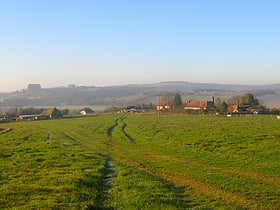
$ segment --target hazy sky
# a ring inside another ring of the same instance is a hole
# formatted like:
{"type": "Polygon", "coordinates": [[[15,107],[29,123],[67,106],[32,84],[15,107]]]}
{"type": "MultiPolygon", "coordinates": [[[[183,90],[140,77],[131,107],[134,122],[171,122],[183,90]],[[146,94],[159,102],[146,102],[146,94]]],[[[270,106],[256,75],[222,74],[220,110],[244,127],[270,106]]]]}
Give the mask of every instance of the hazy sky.
{"type": "Polygon", "coordinates": [[[280,1],[264,0],[156,0],[0,0],[0,92],[11,91],[26,88],[29,83],[40,83],[43,87],[64,86],[70,84],[103,86],[124,84],[149,83],[163,81],[178,81],[243,84],[267,84],[280,82],[280,1]]]}

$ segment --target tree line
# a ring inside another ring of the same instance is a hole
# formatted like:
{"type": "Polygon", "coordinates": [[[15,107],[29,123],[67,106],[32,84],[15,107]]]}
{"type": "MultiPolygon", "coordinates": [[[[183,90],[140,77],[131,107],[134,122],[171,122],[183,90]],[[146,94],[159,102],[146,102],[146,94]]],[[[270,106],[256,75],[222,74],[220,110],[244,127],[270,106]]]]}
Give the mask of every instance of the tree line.
{"type": "MultiPolygon", "coordinates": [[[[228,111],[228,107],[233,105],[237,105],[241,106],[246,105],[250,106],[250,107],[262,110],[262,113],[273,114],[280,114],[279,109],[270,109],[266,108],[264,104],[251,93],[247,93],[241,96],[233,96],[226,100],[221,100],[220,98],[216,98],[214,102],[215,108],[213,111],[222,113],[228,111]]],[[[170,108],[170,110],[179,111],[179,112],[184,110],[184,106],[185,104],[182,99],[181,94],[177,92],[166,92],[165,94],[161,95],[157,105],[168,105],[170,108]]],[[[14,107],[9,109],[6,113],[1,113],[11,117],[15,117],[21,115],[32,115],[41,114],[44,109],[42,108],[36,108],[32,107],[20,108],[14,107]]],[[[143,107],[152,109],[156,106],[152,103],[145,105],[140,106],[143,107]]],[[[69,109],[65,109],[61,111],[63,115],[69,115],[69,109]]],[[[116,109],[120,109],[120,107],[113,107],[116,109]]]]}
{"type": "Polygon", "coordinates": [[[241,105],[239,106],[247,105],[251,107],[257,108],[265,110],[267,108],[251,93],[247,93],[242,96],[233,96],[226,101],[225,100],[223,101],[222,102],[220,98],[215,99],[215,106],[217,111],[220,112],[227,112],[229,106],[236,105],[241,105]]]}
{"type": "MultiPolygon", "coordinates": [[[[44,109],[44,108],[27,107],[24,108],[20,107],[13,107],[9,109],[5,114],[7,116],[12,117],[16,117],[22,115],[37,115],[42,113],[44,109]]],[[[62,110],[61,111],[63,115],[68,115],[69,113],[69,109],[64,109],[62,110]]]]}
{"type": "MultiPolygon", "coordinates": [[[[215,107],[216,108],[212,111],[223,113],[221,112],[227,112],[229,107],[233,105],[244,106],[249,106],[252,108],[262,110],[262,113],[269,114],[280,114],[280,110],[278,109],[268,109],[263,103],[263,102],[256,98],[252,93],[249,92],[245,94],[240,96],[238,95],[233,96],[226,100],[221,100],[219,97],[215,99],[214,103],[215,107]]],[[[179,110],[184,108],[184,104],[181,96],[180,93],[166,92],[162,97],[161,103],[170,105],[170,108],[179,111],[179,110]]]]}

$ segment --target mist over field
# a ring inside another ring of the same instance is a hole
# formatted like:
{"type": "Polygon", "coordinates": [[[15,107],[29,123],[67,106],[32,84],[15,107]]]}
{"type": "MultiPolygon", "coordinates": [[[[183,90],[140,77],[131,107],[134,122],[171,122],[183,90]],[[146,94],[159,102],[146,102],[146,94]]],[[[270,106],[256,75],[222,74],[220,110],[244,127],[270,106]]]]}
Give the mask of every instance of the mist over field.
{"type": "Polygon", "coordinates": [[[270,108],[280,108],[280,84],[264,85],[263,86],[257,85],[232,85],[222,84],[200,83],[181,82],[172,81],[172,82],[153,83],[149,84],[137,85],[108,86],[104,87],[70,85],[66,87],[61,87],[45,88],[38,84],[31,84],[27,87],[25,89],[14,92],[0,94],[0,107],[23,106],[87,106],[97,106],[102,107],[111,106],[113,101],[116,106],[123,106],[154,103],[153,104],[159,103],[157,95],[161,94],[162,96],[169,92],[180,93],[184,102],[195,99],[204,100],[208,100],[213,96],[222,100],[226,100],[231,97],[237,95],[242,95],[249,92],[253,93],[258,99],[262,100],[263,104],[270,108]]]}

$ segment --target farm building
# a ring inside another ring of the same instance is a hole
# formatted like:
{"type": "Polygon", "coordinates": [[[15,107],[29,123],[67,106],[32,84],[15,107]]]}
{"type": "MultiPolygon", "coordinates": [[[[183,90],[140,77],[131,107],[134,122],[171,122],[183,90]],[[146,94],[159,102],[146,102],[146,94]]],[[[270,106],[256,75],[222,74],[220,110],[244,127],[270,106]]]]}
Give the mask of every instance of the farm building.
{"type": "Polygon", "coordinates": [[[228,112],[233,113],[248,113],[249,111],[250,106],[248,105],[233,105],[228,107],[228,112]]]}
{"type": "Polygon", "coordinates": [[[61,111],[54,107],[55,108],[50,108],[43,110],[42,115],[46,117],[46,119],[57,118],[61,118],[63,115],[61,111]]]}
{"type": "Polygon", "coordinates": [[[17,121],[27,121],[40,120],[45,119],[44,115],[40,114],[36,114],[34,115],[19,115],[17,119],[17,121]]]}
{"type": "Polygon", "coordinates": [[[144,104],[140,105],[130,105],[123,109],[117,112],[120,113],[129,113],[142,112],[146,112],[153,111],[153,106],[151,105],[147,105],[144,104]]]}
{"type": "Polygon", "coordinates": [[[212,97],[212,101],[204,100],[189,100],[186,104],[184,108],[186,110],[204,110],[213,109],[215,108],[214,101],[214,97],[212,97]]]}
{"type": "Polygon", "coordinates": [[[171,109],[170,105],[157,105],[156,108],[157,111],[166,110],[170,110],[171,109]]]}
{"type": "Polygon", "coordinates": [[[81,112],[78,112],[82,115],[88,115],[93,114],[96,112],[89,108],[85,108],[79,111],[81,112]]]}
{"type": "Polygon", "coordinates": [[[262,111],[262,108],[258,107],[252,107],[249,105],[233,105],[228,107],[228,112],[231,113],[254,113],[256,114],[262,111]]]}

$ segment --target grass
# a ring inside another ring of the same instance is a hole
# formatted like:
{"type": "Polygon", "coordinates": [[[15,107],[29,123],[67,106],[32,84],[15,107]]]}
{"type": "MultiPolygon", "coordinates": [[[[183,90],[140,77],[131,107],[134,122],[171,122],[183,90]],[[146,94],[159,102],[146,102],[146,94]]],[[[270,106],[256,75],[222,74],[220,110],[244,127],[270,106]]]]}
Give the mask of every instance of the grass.
{"type": "Polygon", "coordinates": [[[99,151],[93,149],[94,141],[89,148],[86,141],[84,142],[66,137],[63,129],[67,127],[71,128],[72,122],[68,121],[25,122],[21,123],[7,124],[9,126],[13,126],[13,131],[1,135],[1,176],[0,185],[1,189],[0,208],[64,208],[71,208],[75,209],[80,208],[101,207],[104,199],[103,184],[104,171],[107,159],[99,151]],[[64,123],[65,127],[60,124],[64,123]],[[49,132],[51,137],[48,137],[49,132]]]}
{"type": "Polygon", "coordinates": [[[129,114],[127,115],[99,115],[91,117],[57,120],[0,124],[0,187],[1,191],[0,204],[1,209],[11,208],[16,209],[29,208],[44,209],[199,209],[280,209],[280,163],[279,159],[280,133],[280,124],[275,117],[267,116],[245,116],[229,118],[218,116],[164,115],[160,116],[143,114],[129,114]]]}

